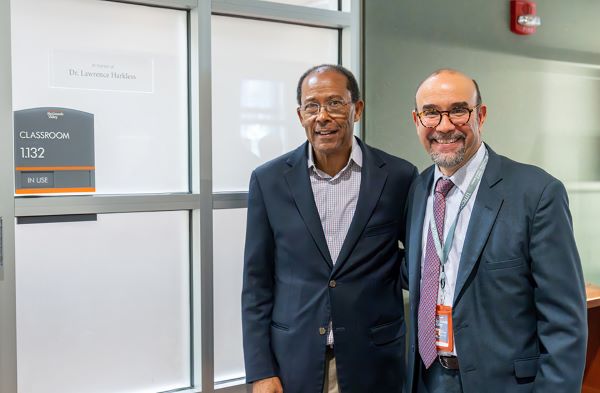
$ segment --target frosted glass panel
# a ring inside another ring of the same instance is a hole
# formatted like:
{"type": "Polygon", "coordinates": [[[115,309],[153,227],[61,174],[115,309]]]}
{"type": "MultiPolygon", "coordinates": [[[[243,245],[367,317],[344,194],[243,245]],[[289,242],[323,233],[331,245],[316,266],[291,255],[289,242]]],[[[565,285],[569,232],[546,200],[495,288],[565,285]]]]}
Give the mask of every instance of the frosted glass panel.
{"type": "Polygon", "coordinates": [[[157,392],[190,386],[190,358],[189,215],[187,211],[113,214],[98,215],[98,221],[64,223],[16,224],[17,357],[19,393],[59,392],[64,393],[106,393],[157,392]]]}
{"type": "Polygon", "coordinates": [[[600,253],[600,245],[597,234],[597,226],[600,210],[598,203],[600,196],[600,161],[597,150],[600,146],[600,116],[597,109],[600,98],[600,69],[583,65],[556,62],[547,64],[543,72],[532,73],[534,80],[540,85],[539,104],[531,106],[526,116],[533,117],[539,125],[531,130],[531,142],[524,146],[516,145],[510,149],[521,152],[528,150],[525,146],[529,145],[530,154],[535,158],[535,163],[565,182],[569,193],[570,205],[573,217],[574,230],[586,282],[600,283],[600,265],[597,260],[600,253]],[[574,123],[572,113],[586,114],[574,123]]]}
{"type": "Polygon", "coordinates": [[[338,49],[338,34],[336,30],[218,16],[212,16],[213,82],[212,86],[213,106],[213,186],[215,191],[234,191],[247,190],[250,173],[256,166],[296,147],[307,139],[296,115],[296,87],[298,79],[305,70],[320,63],[337,63],[338,49]]]}
{"type": "Polygon", "coordinates": [[[187,13],[182,11],[102,1],[58,0],[18,0],[11,2],[12,34],[13,110],[40,107],[70,108],[94,114],[95,150],[95,182],[97,194],[188,192],[187,51],[187,13]]]}
{"type": "Polygon", "coordinates": [[[215,352],[215,381],[225,381],[245,376],[242,347],[241,308],[240,300],[242,284],[243,254],[246,224],[246,209],[213,210],[214,230],[214,293],[215,352]]]}
{"type": "Polygon", "coordinates": [[[574,231],[582,263],[585,281],[600,284],[600,263],[598,263],[598,255],[600,255],[600,244],[598,240],[597,230],[598,220],[600,216],[600,206],[598,202],[600,199],[600,185],[596,184],[594,187],[587,190],[583,189],[568,189],[571,211],[573,218],[574,231]]]}
{"type": "Polygon", "coordinates": [[[559,64],[555,65],[556,71],[543,72],[533,76],[539,78],[541,87],[538,106],[533,106],[533,110],[537,110],[539,129],[530,131],[533,135],[530,149],[538,164],[555,176],[567,182],[600,181],[600,159],[597,154],[600,144],[600,115],[597,109],[600,102],[600,69],[594,70],[590,68],[559,64]],[[575,125],[572,117],[567,114],[571,110],[579,114],[575,125]],[[568,136],[568,143],[560,140],[568,136]],[[557,73],[559,67],[564,69],[557,73]]]}
{"type": "Polygon", "coordinates": [[[263,1],[281,3],[291,5],[305,6],[309,7],[326,9],[331,10],[338,10],[338,0],[261,0],[263,1]]]}

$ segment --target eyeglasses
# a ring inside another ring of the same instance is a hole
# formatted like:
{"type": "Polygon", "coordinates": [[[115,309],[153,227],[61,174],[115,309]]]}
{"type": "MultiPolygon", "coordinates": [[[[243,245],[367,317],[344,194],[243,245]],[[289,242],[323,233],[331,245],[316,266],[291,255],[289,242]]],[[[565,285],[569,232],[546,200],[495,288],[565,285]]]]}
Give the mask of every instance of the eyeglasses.
{"type": "Polygon", "coordinates": [[[311,117],[316,115],[320,113],[322,107],[327,113],[333,117],[338,116],[342,116],[346,114],[346,106],[350,104],[341,100],[333,99],[328,101],[324,105],[314,102],[310,102],[303,105],[299,107],[300,112],[306,117],[311,117]]]}
{"type": "Polygon", "coordinates": [[[481,105],[477,105],[471,108],[462,107],[454,108],[448,111],[440,111],[433,109],[427,110],[417,113],[418,118],[423,126],[429,128],[435,128],[441,123],[443,114],[446,114],[453,125],[458,126],[464,126],[470,119],[471,113],[481,105]]]}

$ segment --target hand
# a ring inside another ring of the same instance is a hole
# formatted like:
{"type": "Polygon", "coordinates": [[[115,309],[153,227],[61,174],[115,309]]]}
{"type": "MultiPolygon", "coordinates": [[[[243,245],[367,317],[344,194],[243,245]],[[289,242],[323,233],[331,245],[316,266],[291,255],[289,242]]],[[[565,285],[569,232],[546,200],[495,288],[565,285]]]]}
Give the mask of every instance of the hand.
{"type": "Polygon", "coordinates": [[[277,377],[272,377],[270,378],[263,379],[254,382],[252,386],[252,393],[283,393],[283,390],[280,379],[277,377]]]}

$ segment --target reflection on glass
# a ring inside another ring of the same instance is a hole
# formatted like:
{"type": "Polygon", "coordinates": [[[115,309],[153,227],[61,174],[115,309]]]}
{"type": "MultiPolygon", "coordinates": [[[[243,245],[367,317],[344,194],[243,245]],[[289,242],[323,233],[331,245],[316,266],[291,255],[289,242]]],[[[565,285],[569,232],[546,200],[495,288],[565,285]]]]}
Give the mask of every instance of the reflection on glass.
{"type": "Polygon", "coordinates": [[[241,118],[240,131],[240,137],[249,142],[250,151],[259,159],[265,155],[261,153],[260,145],[264,138],[270,137],[274,140],[278,140],[282,142],[279,146],[285,146],[285,117],[282,93],[284,89],[282,81],[256,80],[242,80],[240,91],[241,104],[240,113],[241,118]]]}
{"type": "Polygon", "coordinates": [[[307,139],[296,114],[296,85],[301,74],[311,66],[323,63],[336,63],[338,55],[338,30],[218,16],[212,16],[212,26],[213,82],[212,87],[213,109],[213,191],[247,191],[250,174],[255,167],[298,146],[307,139]],[[318,42],[318,46],[304,44],[318,42]]]}

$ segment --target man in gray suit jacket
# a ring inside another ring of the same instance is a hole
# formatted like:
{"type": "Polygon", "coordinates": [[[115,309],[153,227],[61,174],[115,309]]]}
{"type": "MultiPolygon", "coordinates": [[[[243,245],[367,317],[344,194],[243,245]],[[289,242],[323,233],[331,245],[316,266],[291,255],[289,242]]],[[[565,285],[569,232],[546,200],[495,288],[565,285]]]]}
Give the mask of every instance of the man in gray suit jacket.
{"type": "Polygon", "coordinates": [[[407,373],[409,392],[428,393],[454,392],[477,393],[547,392],[558,393],[580,393],[584,367],[587,331],[584,283],[580,262],[574,239],[566,191],[562,183],[537,167],[518,163],[497,154],[482,142],[481,133],[487,110],[475,81],[460,72],[446,69],[435,72],[423,81],[417,91],[413,117],[419,139],[436,164],[423,172],[413,184],[409,196],[407,231],[407,259],[410,293],[411,335],[407,373]]]}

